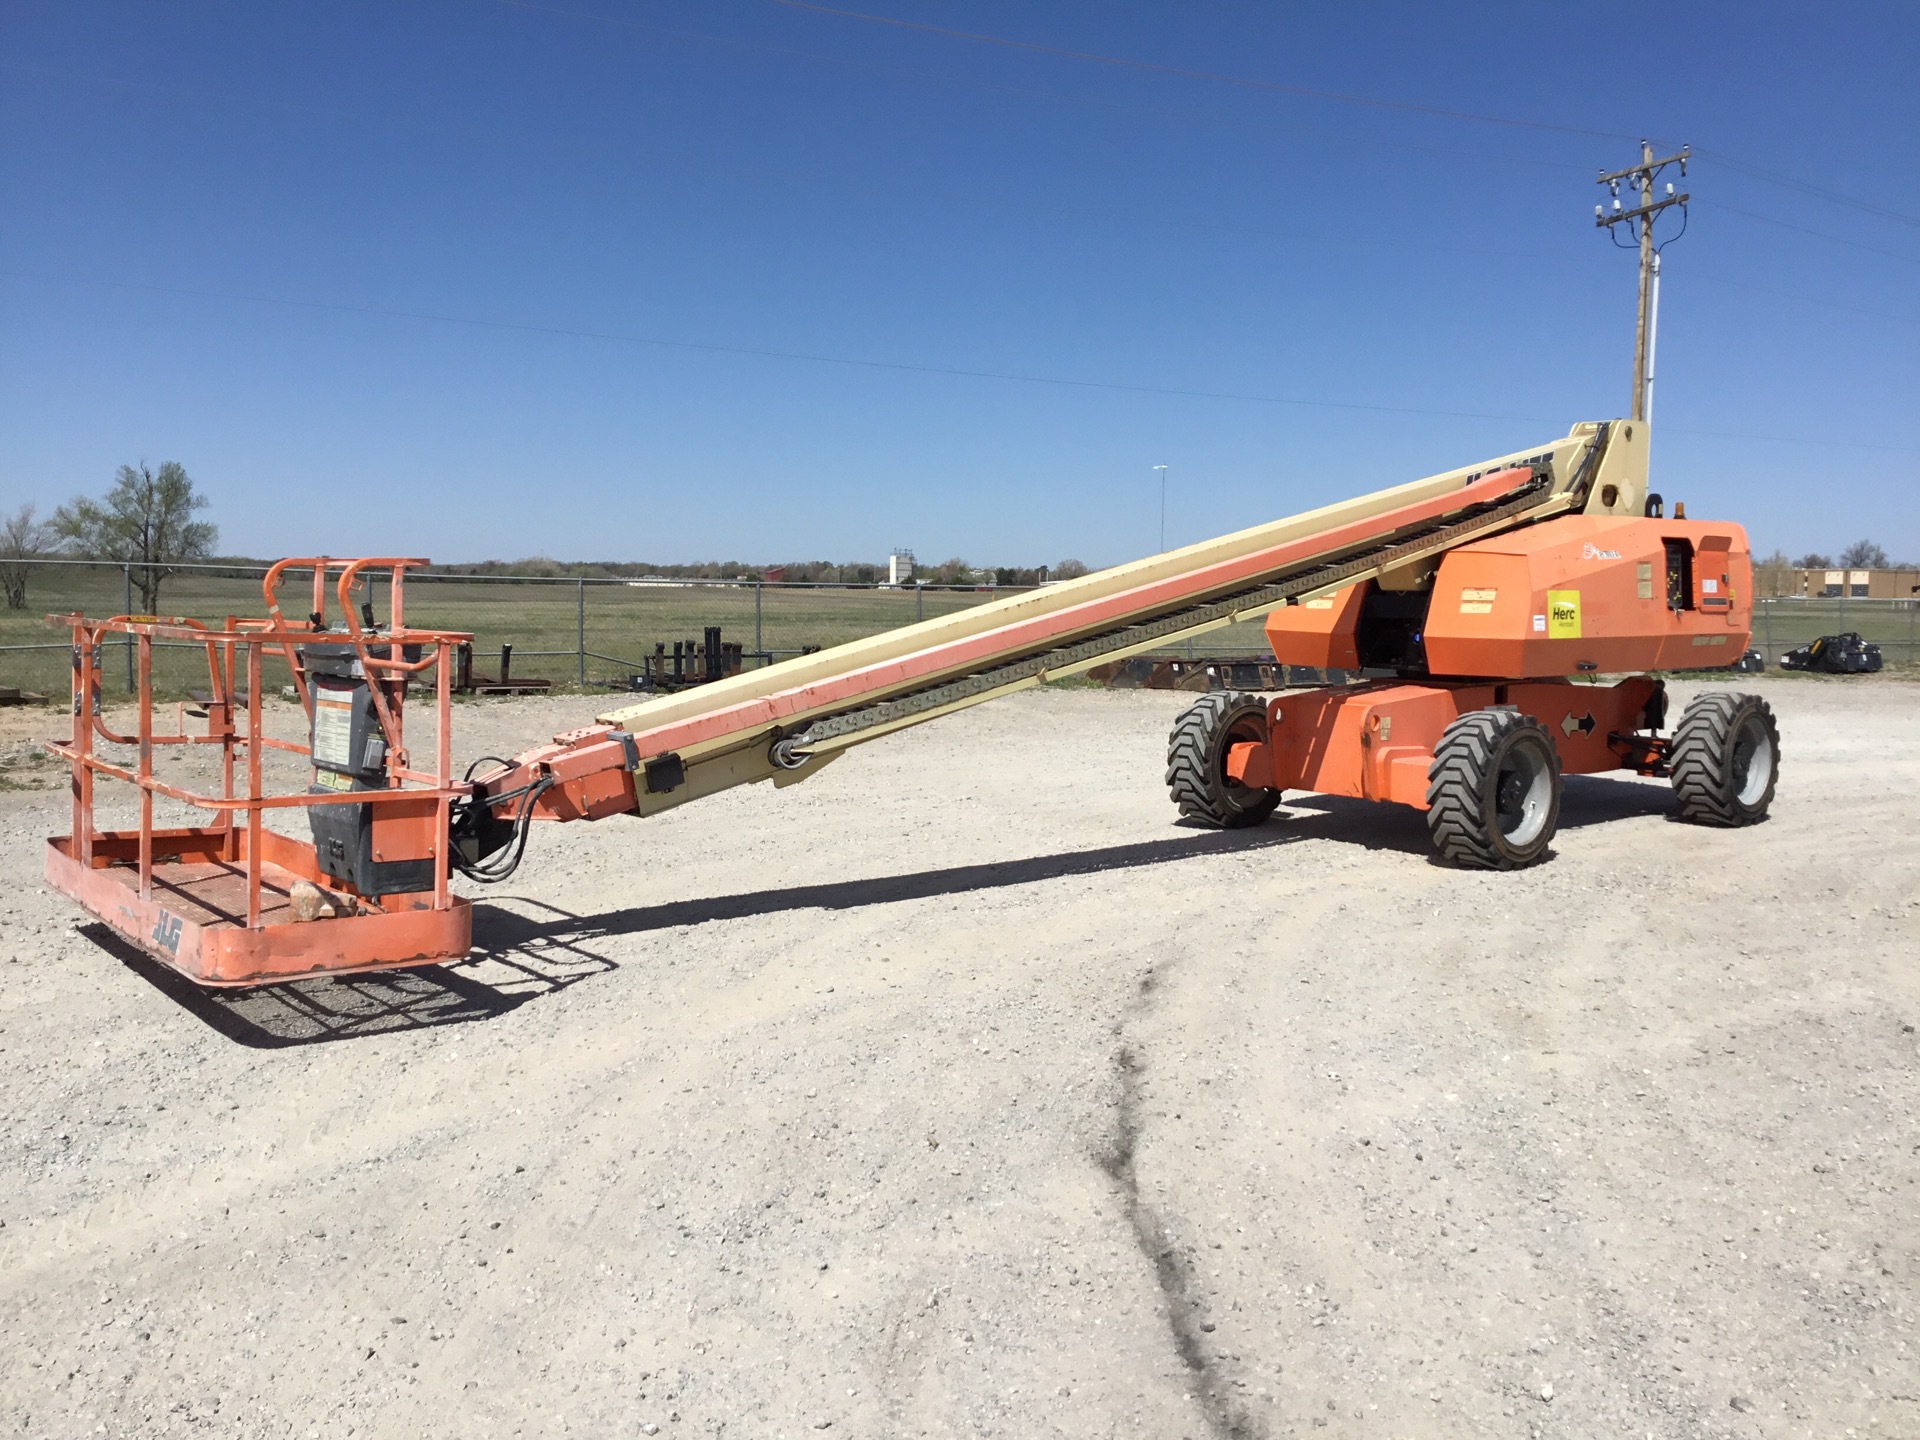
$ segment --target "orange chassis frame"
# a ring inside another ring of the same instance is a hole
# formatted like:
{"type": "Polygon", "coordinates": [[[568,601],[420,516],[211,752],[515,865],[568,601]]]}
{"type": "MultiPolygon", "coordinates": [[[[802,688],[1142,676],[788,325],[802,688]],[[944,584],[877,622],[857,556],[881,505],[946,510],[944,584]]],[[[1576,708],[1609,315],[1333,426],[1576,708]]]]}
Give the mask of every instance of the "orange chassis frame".
{"type": "Polygon", "coordinates": [[[189,619],[129,615],[95,622],[76,615],[48,619],[71,627],[73,639],[72,738],[48,746],[69,761],[72,778],[72,833],[48,840],[45,878],[132,943],[204,986],[243,986],[301,977],[386,969],[464,957],[471,943],[470,903],[448,890],[450,804],[472,788],[453,779],[450,704],[453,647],[471,635],[405,628],[404,573],[424,559],[311,557],[280,560],[262,580],[269,616],[259,621],[230,618],[216,631],[189,619]],[[364,670],[388,748],[388,788],[337,794],[266,793],[261,764],[268,749],[307,757],[309,745],[266,736],[261,724],[262,662],[270,650],[284,658],[310,721],[315,700],[294,650],[313,642],[350,645],[364,670]],[[312,845],[265,828],[266,813],[333,803],[370,804],[378,843],[434,861],[432,889],[415,894],[365,897],[319,870],[312,845]],[[205,735],[187,734],[183,716],[174,733],[154,733],[151,662],[156,641],[204,645],[211,689],[205,735]],[[126,737],[107,728],[100,709],[100,646],[107,635],[129,635],[137,655],[138,734],[126,737]],[[406,682],[431,672],[437,722],[432,769],[414,769],[404,742],[401,709],[406,682]],[[158,746],[219,747],[220,794],[198,793],[164,781],[153,773],[158,746]],[[96,786],[101,779],[129,783],[137,792],[138,828],[102,831],[95,820],[96,786]],[[389,627],[364,629],[355,613],[351,591],[362,575],[375,569],[391,574],[389,627]],[[276,598],[282,578],[290,568],[313,569],[312,611],[304,624],[288,624],[276,598]],[[213,812],[206,826],[155,828],[156,795],[213,812]],[[336,913],[322,925],[296,920],[292,892],[302,881],[322,891],[336,913]],[[328,576],[337,570],[335,592],[346,630],[325,630],[328,576]],[[103,758],[94,748],[95,737],[136,751],[131,767],[103,758]]]}
{"type": "Polygon", "coordinates": [[[1507,704],[1542,721],[1552,733],[1563,774],[1594,774],[1626,769],[1648,776],[1665,774],[1666,741],[1634,733],[1644,729],[1648,704],[1663,687],[1655,678],[1635,675],[1612,685],[1579,684],[1563,680],[1503,681],[1383,681],[1280,695],[1268,705],[1265,738],[1236,740],[1226,752],[1227,777],[1246,787],[1310,791],[1428,808],[1428,772],[1445,728],[1460,715],[1507,704]]]}

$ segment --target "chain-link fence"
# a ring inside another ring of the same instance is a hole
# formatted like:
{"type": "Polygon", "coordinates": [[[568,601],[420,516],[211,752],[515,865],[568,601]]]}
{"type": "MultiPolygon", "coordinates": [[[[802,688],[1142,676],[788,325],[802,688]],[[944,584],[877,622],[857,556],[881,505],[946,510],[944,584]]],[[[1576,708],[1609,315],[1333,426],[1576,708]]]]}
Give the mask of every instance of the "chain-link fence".
{"type": "MultiPolygon", "coordinates": [[[[726,645],[740,645],[744,664],[750,667],[960,610],[1018,591],[1012,588],[764,583],[760,581],[635,580],[505,575],[469,576],[414,572],[406,580],[406,623],[474,634],[474,673],[498,678],[503,648],[510,646],[513,680],[546,679],[557,688],[627,688],[657,648],[693,650],[716,625],[726,645]]],[[[43,617],[77,612],[96,619],[136,612],[136,571],[113,562],[48,561],[28,563],[25,608],[0,610],[0,687],[64,695],[69,688],[70,645],[43,617]]],[[[159,610],[212,625],[264,613],[263,566],[190,566],[166,577],[160,592],[159,610]]],[[[156,645],[152,667],[156,693],[176,696],[206,685],[204,651],[193,645],[156,645]]],[[[110,645],[102,665],[108,688],[133,688],[131,642],[110,645]]],[[[312,571],[289,570],[281,589],[282,609],[292,618],[307,606],[312,571]]],[[[384,577],[362,593],[383,621],[389,613],[384,577]]]]}
{"type": "Polygon", "coordinates": [[[1920,598],[1876,599],[1840,596],[1786,597],[1756,601],[1751,646],[1760,650],[1771,666],[1789,651],[1807,644],[1819,636],[1851,631],[1879,647],[1887,665],[1920,663],[1920,598]]]}
{"type": "MultiPolygon", "coordinates": [[[[558,688],[627,688],[656,648],[700,645],[707,627],[720,626],[724,642],[739,645],[749,666],[862,637],[1015,593],[1012,589],[795,584],[742,581],[620,580],[533,576],[413,574],[407,582],[407,621],[413,625],[473,633],[475,672],[498,676],[502,647],[511,645],[513,679],[549,679],[558,688]]],[[[26,607],[0,610],[0,687],[64,696],[69,686],[70,646],[42,617],[77,612],[96,618],[132,613],[137,602],[131,571],[112,562],[52,561],[27,564],[26,607]]],[[[1771,663],[1819,635],[1851,630],[1879,645],[1888,664],[1920,664],[1920,599],[1878,600],[1833,595],[1757,601],[1752,642],[1771,663]]],[[[166,577],[159,602],[163,611],[213,624],[262,613],[261,566],[195,566],[166,577]]],[[[1260,622],[1251,621],[1173,643],[1154,653],[1178,658],[1259,657],[1269,653],[1260,622]]],[[[155,693],[177,696],[206,685],[203,652],[194,646],[155,647],[155,693]]],[[[127,645],[123,659],[103,655],[107,683],[132,689],[132,653],[127,645]]],[[[283,607],[303,605],[310,574],[291,573],[283,589],[283,607]]],[[[382,581],[370,597],[379,616],[388,613],[382,581]]]]}

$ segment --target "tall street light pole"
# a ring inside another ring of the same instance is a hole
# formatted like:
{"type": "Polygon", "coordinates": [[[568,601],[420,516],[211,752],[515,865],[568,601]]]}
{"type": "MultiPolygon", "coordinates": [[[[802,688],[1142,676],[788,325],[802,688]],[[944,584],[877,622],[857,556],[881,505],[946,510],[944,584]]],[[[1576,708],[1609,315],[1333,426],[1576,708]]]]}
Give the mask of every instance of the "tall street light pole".
{"type": "Polygon", "coordinates": [[[1164,553],[1166,546],[1166,473],[1169,467],[1163,464],[1152,467],[1160,474],[1161,488],[1160,543],[1159,547],[1160,552],[1164,553]]]}

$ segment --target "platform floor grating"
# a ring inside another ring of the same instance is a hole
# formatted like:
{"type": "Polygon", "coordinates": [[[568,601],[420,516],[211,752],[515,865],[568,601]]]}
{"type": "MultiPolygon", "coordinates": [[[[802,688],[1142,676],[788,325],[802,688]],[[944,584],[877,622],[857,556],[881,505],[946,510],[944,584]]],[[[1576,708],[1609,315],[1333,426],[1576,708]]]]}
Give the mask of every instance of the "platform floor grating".
{"type": "MultiPolygon", "coordinates": [[[[156,861],[153,867],[153,899],[187,921],[203,928],[245,926],[247,915],[247,876],[245,864],[224,861],[174,860],[156,861]]],[[[299,878],[275,865],[262,864],[260,921],[266,925],[289,922],[289,889],[299,878]]],[[[132,862],[119,862],[101,872],[134,891],[138,886],[138,869],[132,862]]]]}

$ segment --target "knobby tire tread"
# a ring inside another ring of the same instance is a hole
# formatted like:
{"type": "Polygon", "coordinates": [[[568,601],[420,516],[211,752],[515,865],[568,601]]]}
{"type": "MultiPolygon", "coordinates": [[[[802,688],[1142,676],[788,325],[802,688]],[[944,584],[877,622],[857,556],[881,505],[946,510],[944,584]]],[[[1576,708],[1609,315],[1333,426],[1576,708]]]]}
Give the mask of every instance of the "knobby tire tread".
{"type": "Polygon", "coordinates": [[[1202,696],[1178,717],[1169,735],[1165,780],[1170,794],[1182,816],[1216,828],[1237,828],[1261,823],[1279,803],[1278,791],[1267,791],[1251,806],[1235,806],[1224,795],[1224,781],[1216,777],[1222,733],[1230,729],[1241,711],[1257,709],[1264,718],[1265,704],[1256,697],[1229,692],[1214,692],[1202,696]]]}
{"type": "Polygon", "coordinates": [[[1520,863],[1502,849],[1488,818],[1485,797],[1489,769],[1506,738],[1523,730],[1537,730],[1545,738],[1557,775],[1558,755],[1543,725],[1511,707],[1494,707],[1464,714],[1449,724],[1436,748],[1428,773],[1428,827],[1437,852],[1451,864],[1474,869],[1509,869],[1520,863]]]}
{"type": "Polygon", "coordinates": [[[1770,741],[1776,777],[1779,752],[1777,727],[1763,698],[1740,692],[1711,692],[1692,699],[1675,730],[1669,765],[1671,782],[1682,818],[1692,823],[1719,828],[1732,828],[1754,823],[1764,815],[1771,798],[1771,790],[1760,805],[1750,810],[1739,805],[1731,784],[1732,753],[1746,711],[1755,711],[1762,717],[1770,741]]]}

